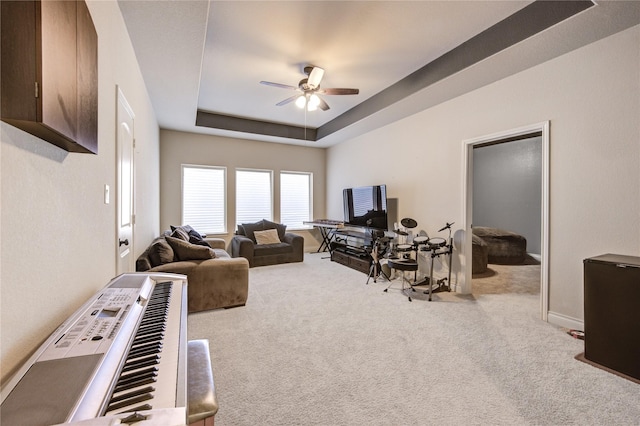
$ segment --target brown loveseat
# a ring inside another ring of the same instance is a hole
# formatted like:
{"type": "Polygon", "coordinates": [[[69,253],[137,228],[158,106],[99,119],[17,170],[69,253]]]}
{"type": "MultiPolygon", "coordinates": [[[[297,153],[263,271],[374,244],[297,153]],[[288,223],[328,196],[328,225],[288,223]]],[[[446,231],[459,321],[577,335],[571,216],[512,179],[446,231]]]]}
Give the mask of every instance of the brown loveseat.
{"type": "Polygon", "coordinates": [[[304,238],[298,235],[286,232],[286,225],[275,223],[264,219],[258,222],[238,225],[237,233],[233,237],[230,243],[230,250],[232,258],[237,258],[242,257],[248,260],[250,267],[271,265],[284,263],[303,262],[304,238]],[[270,239],[267,237],[266,241],[258,241],[256,237],[256,232],[261,238],[266,230],[268,235],[270,230],[275,230],[272,234],[270,239]]]}
{"type": "Polygon", "coordinates": [[[248,274],[249,264],[247,260],[242,258],[234,259],[224,250],[225,242],[222,238],[204,238],[189,226],[173,228],[154,240],[151,244],[138,258],[136,264],[136,271],[165,272],[183,274],[187,276],[188,286],[188,309],[189,313],[220,308],[226,308],[245,305],[248,295],[248,274]]]}

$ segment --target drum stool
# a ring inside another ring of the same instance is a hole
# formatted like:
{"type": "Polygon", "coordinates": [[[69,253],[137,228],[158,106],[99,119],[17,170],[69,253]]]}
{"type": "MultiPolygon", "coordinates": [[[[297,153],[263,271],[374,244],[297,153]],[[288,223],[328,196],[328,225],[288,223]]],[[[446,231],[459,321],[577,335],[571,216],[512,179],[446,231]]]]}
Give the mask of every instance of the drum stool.
{"type": "MultiPolygon", "coordinates": [[[[389,259],[387,263],[390,269],[394,269],[402,271],[402,288],[400,289],[403,294],[407,290],[415,291],[412,286],[410,281],[406,279],[405,273],[407,271],[416,273],[418,269],[418,264],[416,260],[412,259],[389,259]],[[409,285],[405,287],[405,283],[409,285]]],[[[390,283],[388,287],[383,290],[386,293],[390,287],[392,283],[390,283]]],[[[409,301],[412,301],[411,297],[407,295],[409,301]]]]}

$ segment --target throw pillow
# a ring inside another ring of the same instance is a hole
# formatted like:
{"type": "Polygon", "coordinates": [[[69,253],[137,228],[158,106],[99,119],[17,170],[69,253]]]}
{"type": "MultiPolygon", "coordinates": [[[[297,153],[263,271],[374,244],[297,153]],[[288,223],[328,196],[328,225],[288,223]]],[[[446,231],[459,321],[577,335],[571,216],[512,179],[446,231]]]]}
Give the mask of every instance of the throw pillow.
{"type": "Polygon", "coordinates": [[[169,244],[165,239],[159,239],[151,245],[149,252],[149,257],[152,267],[158,266],[167,263],[173,262],[175,254],[172,248],[169,244]]]}
{"type": "Polygon", "coordinates": [[[188,242],[189,240],[189,236],[188,232],[181,227],[173,227],[172,225],[172,231],[173,231],[170,236],[174,238],[177,238],[188,242]]]}
{"type": "Polygon", "coordinates": [[[206,234],[201,234],[192,227],[189,225],[185,225],[184,227],[186,231],[187,231],[189,235],[194,235],[201,239],[204,239],[206,236],[206,234]]]}
{"type": "Polygon", "coordinates": [[[257,244],[276,244],[281,242],[278,236],[278,233],[276,229],[270,229],[262,231],[255,231],[254,233],[256,240],[257,244]]]}
{"type": "Polygon", "coordinates": [[[170,225],[171,231],[173,231],[178,228],[182,229],[185,233],[187,233],[191,230],[193,230],[193,229],[190,225],[186,225],[176,226],[170,225]]]}
{"type": "Polygon", "coordinates": [[[260,221],[255,223],[242,224],[243,229],[244,227],[245,235],[249,238],[254,242],[256,242],[254,232],[257,231],[265,230],[263,220],[260,221]]]}
{"type": "Polygon", "coordinates": [[[215,256],[213,249],[204,246],[196,245],[180,239],[169,236],[165,238],[174,251],[176,255],[177,260],[202,260],[214,258],[215,256]]]}
{"type": "Polygon", "coordinates": [[[264,220],[264,229],[276,229],[278,233],[278,236],[281,241],[284,241],[284,237],[286,232],[286,225],[269,221],[268,220],[264,220]]]}
{"type": "Polygon", "coordinates": [[[198,232],[192,229],[188,232],[189,239],[188,241],[193,244],[200,245],[208,247],[211,247],[198,232]]]}
{"type": "Polygon", "coordinates": [[[150,258],[147,256],[140,256],[136,261],[136,271],[138,272],[147,271],[152,268],[151,261],[150,263],[150,258]]]}

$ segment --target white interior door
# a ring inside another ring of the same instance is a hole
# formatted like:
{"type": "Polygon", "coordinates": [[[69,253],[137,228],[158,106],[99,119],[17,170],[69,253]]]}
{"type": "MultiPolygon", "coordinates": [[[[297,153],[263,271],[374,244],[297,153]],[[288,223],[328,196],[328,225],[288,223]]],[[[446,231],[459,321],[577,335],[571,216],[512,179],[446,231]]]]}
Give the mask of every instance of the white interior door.
{"type": "Polygon", "coordinates": [[[134,141],[134,114],[119,87],[117,93],[117,172],[117,274],[134,271],[133,247],[134,227],[134,141]]]}

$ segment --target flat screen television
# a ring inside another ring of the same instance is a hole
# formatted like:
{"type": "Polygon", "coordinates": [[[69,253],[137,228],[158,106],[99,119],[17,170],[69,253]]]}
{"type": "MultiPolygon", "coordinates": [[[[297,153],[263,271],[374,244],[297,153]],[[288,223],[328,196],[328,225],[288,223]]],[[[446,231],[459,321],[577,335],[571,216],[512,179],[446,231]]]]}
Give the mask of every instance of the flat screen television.
{"type": "Polygon", "coordinates": [[[345,225],[355,226],[388,231],[386,185],[376,185],[374,186],[368,186],[343,189],[343,196],[344,220],[345,225]]]}

